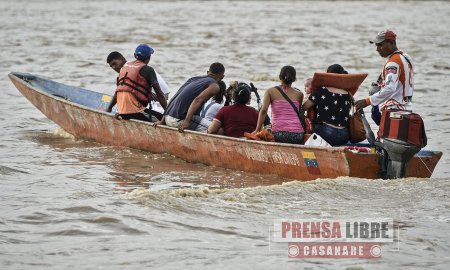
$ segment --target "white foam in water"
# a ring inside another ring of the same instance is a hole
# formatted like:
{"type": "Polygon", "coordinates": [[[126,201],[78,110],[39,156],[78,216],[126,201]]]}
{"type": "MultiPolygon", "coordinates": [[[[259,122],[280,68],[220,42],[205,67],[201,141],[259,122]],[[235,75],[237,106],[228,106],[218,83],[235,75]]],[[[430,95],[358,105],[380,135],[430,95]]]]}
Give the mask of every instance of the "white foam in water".
{"type": "Polygon", "coordinates": [[[74,141],[75,137],[73,135],[67,132],[62,128],[60,127],[58,127],[53,130],[51,130],[48,132],[54,135],[69,139],[73,139],[74,141]]]}

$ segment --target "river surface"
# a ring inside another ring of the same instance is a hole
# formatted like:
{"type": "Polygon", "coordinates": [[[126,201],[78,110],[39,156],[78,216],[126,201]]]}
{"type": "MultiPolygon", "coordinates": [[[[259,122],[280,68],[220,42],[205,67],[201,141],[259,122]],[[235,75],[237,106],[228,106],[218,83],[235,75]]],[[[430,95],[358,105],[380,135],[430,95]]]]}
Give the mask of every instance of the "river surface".
{"type": "Polygon", "coordinates": [[[429,1],[158,1],[0,1],[0,269],[321,269],[450,269],[450,251],[450,115],[448,108],[450,81],[450,3],[429,1]],[[264,176],[187,163],[169,155],[157,155],[136,150],[108,146],[74,139],[45,117],[18,92],[6,76],[11,71],[29,72],[62,82],[110,94],[114,91],[115,72],[110,69],[105,60],[110,51],[119,50],[130,60],[137,43],[150,43],[155,51],[150,64],[167,80],[173,94],[188,77],[205,74],[211,62],[221,61],[226,67],[225,81],[235,80],[252,81],[262,91],[275,84],[281,66],[289,64],[297,68],[298,80],[295,85],[303,90],[302,80],[334,63],[341,63],[350,73],[365,72],[370,74],[357,94],[358,98],[366,97],[371,80],[376,80],[384,61],[368,42],[379,30],[391,28],[398,33],[398,46],[412,56],[416,70],[415,110],[425,119],[429,143],[427,147],[444,153],[431,179],[367,180],[354,178],[322,179],[303,183],[295,181],[276,185],[260,185],[270,181],[285,181],[272,176],[264,176]],[[277,219],[310,219],[314,218],[341,219],[392,218],[399,227],[399,242],[384,244],[382,257],[375,259],[289,259],[286,250],[271,248],[269,230],[277,219]]]}

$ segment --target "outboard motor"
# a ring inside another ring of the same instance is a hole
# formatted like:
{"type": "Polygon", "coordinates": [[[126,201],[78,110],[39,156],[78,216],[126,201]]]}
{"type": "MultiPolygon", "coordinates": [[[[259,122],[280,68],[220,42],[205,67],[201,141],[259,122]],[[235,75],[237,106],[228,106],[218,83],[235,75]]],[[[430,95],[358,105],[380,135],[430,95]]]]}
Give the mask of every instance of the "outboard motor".
{"type": "Polygon", "coordinates": [[[385,160],[385,163],[387,163],[386,173],[385,177],[391,179],[400,178],[404,178],[406,175],[406,165],[415,154],[419,152],[421,148],[411,144],[406,143],[402,141],[388,138],[385,138],[381,141],[375,144],[379,146],[386,152],[387,156],[384,156],[385,160]]]}
{"type": "Polygon", "coordinates": [[[375,145],[383,149],[385,152],[384,158],[387,165],[386,177],[391,179],[396,178],[404,178],[406,175],[406,166],[413,156],[420,151],[421,148],[425,147],[427,143],[427,139],[422,118],[417,114],[407,111],[387,110],[383,112],[378,135],[379,141],[375,142],[375,145]]]}

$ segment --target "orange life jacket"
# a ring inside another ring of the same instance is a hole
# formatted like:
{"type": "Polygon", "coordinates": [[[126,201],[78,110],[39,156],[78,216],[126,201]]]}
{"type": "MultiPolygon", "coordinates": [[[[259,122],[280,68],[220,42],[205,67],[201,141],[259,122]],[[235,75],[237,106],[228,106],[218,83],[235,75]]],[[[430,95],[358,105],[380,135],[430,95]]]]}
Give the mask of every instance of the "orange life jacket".
{"type": "Polygon", "coordinates": [[[131,92],[137,99],[141,103],[146,107],[150,99],[151,94],[149,85],[146,79],[139,74],[140,71],[146,64],[138,60],[134,60],[126,63],[121,69],[119,75],[117,79],[117,85],[116,92],[131,92]]]}

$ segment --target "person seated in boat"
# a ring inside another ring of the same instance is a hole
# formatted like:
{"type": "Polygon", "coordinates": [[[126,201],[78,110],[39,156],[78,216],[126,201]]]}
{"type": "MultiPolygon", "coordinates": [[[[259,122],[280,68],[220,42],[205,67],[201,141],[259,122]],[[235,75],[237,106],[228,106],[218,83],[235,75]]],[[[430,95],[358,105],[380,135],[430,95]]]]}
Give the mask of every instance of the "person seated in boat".
{"type": "MultiPolygon", "coordinates": [[[[349,139],[348,123],[350,115],[350,111],[352,102],[352,98],[348,91],[332,87],[321,87],[317,89],[314,89],[308,100],[302,106],[304,110],[314,109],[314,117],[313,119],[314,125],[311,132],[319,135],[332,146],[338,146],[346,144],[349,139]]],[[[338,64],[333,64],[327,68],[327,73],[348,74],[342,66],[338,64]]]]}
{"type": "Polygon", "coordinates": [[[252,132],[256,127],[258,116],[258,112],[255,108],[246,105],[250,103],[251,97],[251,87],[245,83],[234,81],[229,84],[232,88],[232,95],[233,105],[222,107],[214,118],[207,132],[211,134],[219,134],[227,136],[240,138],[243,137],[245,132],[252,132]]]}
{"type": "Polygon", "coordinates": [[[199,125],[196,130],[198,131],[207,132],[207,130],[213,120],[213,119],[219,110],[223,107],[222,103],[225,95],[226,89],[227,91],[225,82],[221,81],[218,82],[219,86],[219,92],[205,103],[203,105],[201,108],[199,115],[202,119],[200,121],[199,125]]]}
{"type": "Polygon", "coordinates": [[[311,88],[312,84],[311,86],[312,80],[313,78],[311,77],[309,78],[307,78],[304,82],[304,90],[305,92],[304,97],[304,101],[306,101],[309,97],[311,93],[311,88]]]}
{"type": "MultiPolygon", "coordinates": [[[[157,80],[155,72],[153,68],[147,65],[154,51],[151,47],[146,44],[141,44],[136,48],[134,56],[137,60],[126,62],[125,64],[120,70],[117,82],[117,87],[115,92],[117,105],[117,116],[126,120],[131,119],[135,119],[143,121],[157,121],[157,119],[150,114],[146,107],[152,98],[152,87],[156,94],[156,98],[164,109],[167,105],[167,102],[157,80]]],[[[112,104],[110,104],[107,110],[112,109],[112,104]]]]}
{"type": "MultiPolygon", "coordinates": [[[[312,77],[308,78],[304,81],[304,89],[305,93],[304,96],[302,104],[303,103],[307,101],[311,93],[312,83],[312,77]]],[[[309,134],[311,133],[312,125],[312,119],[313,117],[312,110],[308,111],[305,111],[305,116],[306,130],[305,134],[309,134]]]]}
{"type": "Polygon", "coordinates": [[[201,107],[211,98],[219,93],[220,88],[218,83],[224,78],[225,68],[221,63],[216,62],[210,65],[207,75],[192,77],[185,82],[170,101],[164,113],[164,118],[157,124],[165,124],[169,126],[178,128],[179,132],[183,132],[185,129],[201,131],[203,128],[199,125],[202,119],[199,115],[201,107]]]}
{"type": "Polygon", "coordinates": [[[290,66],[284,66],[281,70],[279,76],[281,82],[281,86],[276,86],[268,89],[265,93],[262,106],[260,110],[257,125],[253,133],[255,134],[261,130],[263,126],[263,122],[266,117],[269,106],[271,106],[272,112],[272,132],[276,142],[298,144],[302,144],[305,130],[301,119],[299,113],[304,113],[301,109],[301,105],[303,101],[303,93],[292,87],[292,83],[296,80],[296,71],[294,67],[290,66]]]}
{"type": "MultiPolygon", "coordinates": [[[[112,69],[118,73],[120,73],[121,68],[125,65],[126,61],[125,57],[119,52],[115,51],[109,53],[106,60],[112,69]]],[[[152,99],[150,106],[150,114],[154,116],[160,120],[162,117],[164,110],[159,102],[152,99]]],[[[170,91],[168,85],[159,73],[155,70],[156,77],[162,91],[167,102],[169,95],[170,91]]],[[[116,92],[115,92],[111,101],[106,111],[111,112],[113,107],[117,104],[117,96],[116,92]]]]}

